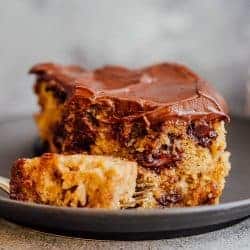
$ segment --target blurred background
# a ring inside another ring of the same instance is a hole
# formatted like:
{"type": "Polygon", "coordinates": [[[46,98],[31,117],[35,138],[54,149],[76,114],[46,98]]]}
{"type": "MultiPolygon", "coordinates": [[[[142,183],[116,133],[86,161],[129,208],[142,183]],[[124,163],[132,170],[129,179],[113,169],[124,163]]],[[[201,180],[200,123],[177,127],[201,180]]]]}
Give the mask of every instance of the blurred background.
{"type": "Polygon", "coordinates": [[[162,61],[177,61],[188,65],[213,84],[221,91],[229,102],[231,110],[235,113],[242,114],[246,100],[246,84],[249,77],[248,69],[250,68],[250,0],[212,0],[208,1],[192,0],[188,1],[180,0],[176,1],[164,0],[108,0],[104,1],[98,0],[14,0],[8,1],[0,0],[0,117],[22,114],[29,114],[36,109],[36,101],[32,91],[33,77],[27,74],[30,67],[37,62],[51,61],[67,64],[73,63],[82,65],[88,68],[93,68],[108,64],[121,64],[130,67],[138,67],[162,61]]]}

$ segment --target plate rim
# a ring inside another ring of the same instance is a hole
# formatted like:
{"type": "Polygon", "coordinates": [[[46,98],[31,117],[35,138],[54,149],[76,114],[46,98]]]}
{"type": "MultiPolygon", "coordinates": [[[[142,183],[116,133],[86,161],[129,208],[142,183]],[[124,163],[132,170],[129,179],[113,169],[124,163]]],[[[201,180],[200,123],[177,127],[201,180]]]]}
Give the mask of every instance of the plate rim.
{"type": "Polygon", "coordinates": [[[229,202],[224,203],[216,205],[204,205],[189,207],[181,207],[161,209],[162,208],[142,209],[122,209],[124,210],[119,209],[97,208],[85,208],[63,207],[42,204],[38,204],[30,202],[19,201],[4,197],[0,193],[0,202],[4,202],[12,205],[16,205],[28,208],[47,209],[57,211],[64,211],[68,213],[72,212],[82,214],[80,213],[97,214],[110,215],[115,216],[113,215],[126,216],[131,215],[142,216],[149,215],[147,216],[158,215],[160,216],[165,215],[175,215],[180,214],[185,215],[201,213],[214,212],[219,212],[226,211],[240,207],[250,207],[250,198],[237,201],[229,202]]]}

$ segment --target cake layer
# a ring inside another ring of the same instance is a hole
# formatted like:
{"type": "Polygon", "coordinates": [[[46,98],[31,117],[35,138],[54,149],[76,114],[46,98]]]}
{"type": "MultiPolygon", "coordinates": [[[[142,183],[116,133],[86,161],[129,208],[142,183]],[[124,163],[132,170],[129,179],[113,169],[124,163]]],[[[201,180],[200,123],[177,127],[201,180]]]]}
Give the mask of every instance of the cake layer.
{"type": "Polygon", "coordinates": [[[136,191],[143,194],[136,202],[136,207],[157,207],[190,206],[217,203],[224,187],[225,178],[230,168],[229,159],[229,154],[226,150],[226,143],[224,123],[229,120],[225,103],[221,96],[209,85],[186,67],[176,64],[165,63],[138,70],[130,70],[119,67],[106,67],[89,72],[76,66],[65,67],[52,64],[44,64],[35,66],[31,71],[37,74],[37,81],[35,85],[35,90],[39,98],[41,111],[36,118],[41,137],[49,146],[49,151],[60,153],[85,153],[97,155],[110,155],[138,162],[138,173],[136,191]]]}
{"type": "Polygon", "coordinates": [[[10,187],[10,197],[13,199],[60,206],[81,207],[110,208],[123,208],[135,202],[133,196],[135,191],[137,172],[137,167],[136,163],[110,157],[81,155],[68,155],[44,154],[43,156],[31,159],[20,159],[15,162],[12,169],[10,187]]]}

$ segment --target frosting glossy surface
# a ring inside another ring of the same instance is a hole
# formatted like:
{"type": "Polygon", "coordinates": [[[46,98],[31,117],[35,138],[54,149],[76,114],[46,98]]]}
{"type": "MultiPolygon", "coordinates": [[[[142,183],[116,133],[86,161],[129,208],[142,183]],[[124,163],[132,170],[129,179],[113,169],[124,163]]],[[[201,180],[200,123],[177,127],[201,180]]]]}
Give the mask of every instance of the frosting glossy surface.
{"type": "Polygon", "coordinates": [[[79,96],[90,99],[92,103],[105,102],[114,107],[116,114],[126,114],[124,115],[117,115],[117,120],[122,119],[135,119],[140,116],[142,116],[152,123],[162,121],[171,118],[181,118],[190,120],[198,118],[213,119],[217,118],[227,120],[229,120],[227,106],[224,100],[214,88],[201,78],[185,66],[174,63],[162,63],[139,69],[133,70],[117,66],[107,66],[91,71],[82,68],[78,66],[62,66],[58,64],[47,63],[36,65],[29,71],[38,75],[39,79],[54,81],[64,89],[68,95],[69,100],[71,96],[79,96]]]}

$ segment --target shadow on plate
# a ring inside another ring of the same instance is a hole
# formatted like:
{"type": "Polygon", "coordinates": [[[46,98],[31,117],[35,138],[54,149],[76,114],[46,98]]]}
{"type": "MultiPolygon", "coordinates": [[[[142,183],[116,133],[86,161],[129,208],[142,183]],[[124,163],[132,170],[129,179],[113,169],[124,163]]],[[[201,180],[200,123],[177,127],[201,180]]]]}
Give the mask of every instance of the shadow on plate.
{"type": "MultiPolygon", "coordinates": [[[[236,220],[226,223],[204,227],[195,228],[191,229],[187,229],[174,231],[156,232],[131,233],[109,233],[87,232],[79,232],[59,230],[53,230],[46,228],[36,227],[32,226],[33,229],[40,232],[52,234],[69,237],[74,237],[88,239],[104,240],[125,241],[134,241],[153,240],[170,239],[191,236],[198,235],[207,233],[223,229],[232,226],[241,222],[250,217],[246,217],[241,219],[236,220]]],[[[28,225],[22,224],[25,226],[30,226],[28,225]]]]}

